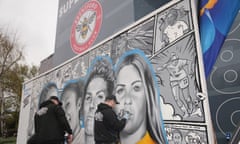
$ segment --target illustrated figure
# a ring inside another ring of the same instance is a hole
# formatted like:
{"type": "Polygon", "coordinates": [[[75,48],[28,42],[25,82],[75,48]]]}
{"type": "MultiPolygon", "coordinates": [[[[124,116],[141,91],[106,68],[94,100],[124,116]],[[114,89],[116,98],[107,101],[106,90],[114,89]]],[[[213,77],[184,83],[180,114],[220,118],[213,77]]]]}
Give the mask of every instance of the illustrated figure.
{"type": "Polygon", "coordinates": [[[190,132],[185,136],[186,144],[204,144],[204,141],[203,143],[200,136],[198,136],[200,135],[195,132],[190,132]]]}
{"type": "Polygon", "coordinates": [[[163,128],[163,122],[160,113],[161,113],[159,103],[160,96],[158,92],[158,87],[153,76],[154,76],[149,66],[152,66],[141,56],[145,54],[141,51],[133,50],[127,53],[127,54],[120,58],[118,63],[116,66],[116,83],[115,94],[120,103],[120,104],[116,106],[116,112],[119,113],[122,111],[129,114],[129,118],[124,129],[120,133],[120,138],[121,144],[133,144],[137,143],[158,144],[163,144],[167,143],[166,136],[165,132],[163,128]]]}
{"type": "Polygon", "coordinates": [[[30,105],[29,119],[29,123],[27,131],[28,137],[28,138],[32,136],[33,135],[35,130],[34,129],[34,115],[38,108],[39,107],[37,102],[37,98],[32,96],[32,99],[30,105]]]}
{"type": "Polygon", "coordinates": [[[62,82],[63,83],[68,81],[72,79],[73,77],[73,73],[72,75],[73,71],[72,66],[73,65],[69,64],[64,67],[63,68],[62,82]]]}
{"type": "Polygon", "coordinates": [[[128,115],[126,112],[122,117],[121,115],[121,119],[118,119],[118,117],[114,111],[113,110],[113,109],[117,103],[118,105],[119,103],[114,95],[109,95],[111,96],[106,97],[105,102],[99,104],[95,114],[94,134],[94,136],[96,144],[117,144],[119,141],[119,133],[124,127],[126,123],[127,117],[128,119],[128,115]]]}
{"type": "Polygon", "coordinates": [[[174,99],[176,102],[178,106],[182,111],[184,113],[184,117],[190,116],[188,115],[192,113],[193,104],[192,99],[190,95],[189,88],[189,82],[188,73],[189,72],[189,74],[192,73],[192,69],[191,67],[192,65],[190,60],[183,59],[179,59],[175,52],[171,52],[171,57],[168,62],[167,61],[164,65],[157,68],[158,71],[162,71],[166,69],[169,73],[169,77],[170,85],[174,99]],[[189,68],[189,70],[188,72],[186,71],[184,67],[184,66],[188,66],[189,68]]]}
{"type": "Polygon", "coordinates": [[[40,104],[44,101],[48,100],[51,96],[58,96],[58,89],[56,84],[54,83],[48,83],[42,90],[40,94],[39,103],[40,104]]]}
{"type": "Polygon", "coordinates": [[[42,90],[39,97],[40,97],[37,104],[36,108],[33,102],[31,103],[30,114],[29,121],[28,132],[28,136],[32,136],[34,132],[34,116],[33,116],[36,111],[38,110],[41,103],[47,100],[52,96],[57,96],[58,94],[58,89],[56,84],[54,83],[48,83],[42,90]]]}
{"type": "Polygon", "coordinates": [[[112,95],[114,87],[114,75],[113,71],[112,64],[107,57],[97,57],[91,66],[88,74],[87,77],[84,90],[84,103],[83,110],[84,118],[85,138],[85,143],[88,144],[94,144],[94,117],[97,107],[97,105],[105,101],[106,96],[112,95]]]}
{"type": "Polygon", "coordinates": [[[63,91],[61,96],[61,100],[63,104],[64,105],[62,105],[65,111],[66,115],[66,117],[73,131],[73,140],[72,144],[79,144],[84,139],[84,135],[82,131],[81,130],[81,125],[80,117],[82,105],[83,92],[84,82],[83,80],[79,80],[77,81],[68,83],[63,89],[63,91]]]}
{"type": "Polygon", "coordinates": [[[183,138],[182,133],[179,131],[181,130],[175,129],[172,131],[172,135],[173,143],[176,144],[182,144],[183,138]]]}
{"type": "Polygon", "coordinates": [[[35,127],[35,134],[28,142],[28,144],[63,144],[65,140],[65,136],[64,138],[66,131],[68,134],[68,142],[71,143],[72,141],[72,130],[66,118],[65,113],[62,107],[61,106],[62,104],[56,96],[51,96],[49,100],[45,101],[40,104],[40,108],[36,113],[34,117],[35,127]]]}
{"type": "MultiPolygon", "coordinates": [[[[189,28],[187,24],[183,21],[178,19],[178,11],[175,9],[171,9],[166,16],[166,21],[165,25],[167,25],[163,31],[162,40],[165,44],[166,45],[172,42],[183,35],[187,32],[189,28]]],[[[160,31],[162,29],[161,25],[160,27],[160,31]]],[[[162,21],[161,22],[162,24],[162,21]]]]}

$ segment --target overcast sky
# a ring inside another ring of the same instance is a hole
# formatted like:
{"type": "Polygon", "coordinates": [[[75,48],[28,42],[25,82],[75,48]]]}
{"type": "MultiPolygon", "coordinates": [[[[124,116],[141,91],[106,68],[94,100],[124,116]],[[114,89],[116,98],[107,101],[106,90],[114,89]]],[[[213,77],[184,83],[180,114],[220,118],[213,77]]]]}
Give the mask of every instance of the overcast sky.
{"type": "Polygon", "coordinates": [[[54,52],[55,44],[55,40],[57,20],[58,0],[0,0],[0,28],[4,27],[15,31],[18,35],[22,43],[25,47],[24,53],[26,58],[27,64],[32,65],[32,64],[36,65],[40,65],[40,61],[47,57],[54,52]]]}

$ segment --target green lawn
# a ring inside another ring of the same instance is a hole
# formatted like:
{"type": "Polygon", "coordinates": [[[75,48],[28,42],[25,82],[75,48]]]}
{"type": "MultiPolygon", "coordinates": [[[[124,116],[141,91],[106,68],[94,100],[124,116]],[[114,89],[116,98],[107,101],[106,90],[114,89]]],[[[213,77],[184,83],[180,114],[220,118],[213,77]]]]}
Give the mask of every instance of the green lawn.
{"type": "Polygon", "coordinates": [[[0,137],[0,144],[16,144],[16,137],[14,137],[4,138],[0,137]]]}

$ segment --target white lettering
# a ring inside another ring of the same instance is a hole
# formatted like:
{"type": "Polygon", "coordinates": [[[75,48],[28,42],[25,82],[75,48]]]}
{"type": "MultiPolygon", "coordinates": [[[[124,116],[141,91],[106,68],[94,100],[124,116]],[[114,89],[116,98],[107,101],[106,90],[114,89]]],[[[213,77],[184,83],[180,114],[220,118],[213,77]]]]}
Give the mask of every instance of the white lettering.
{"type": "Polygon", "coordinates": [[[67,0],[64,4],[59,7],[58,16],[60,18],[70,10],[74,4],[75,4],[80,0],[67,0]]]}

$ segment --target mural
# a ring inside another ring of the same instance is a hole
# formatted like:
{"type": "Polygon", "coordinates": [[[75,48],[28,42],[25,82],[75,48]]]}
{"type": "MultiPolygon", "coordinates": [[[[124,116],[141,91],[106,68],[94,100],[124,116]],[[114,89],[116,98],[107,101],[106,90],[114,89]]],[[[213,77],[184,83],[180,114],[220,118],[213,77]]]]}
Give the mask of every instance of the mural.
{"type": "Polygon", "coordinates": [[[173,124],[169,125],[167,124],[165,125],[168,139],[169,140],[169,144],[206,144],[208,143],[206,137],[206,127],[199,126],[195,125],[183,125],[173,124]]]}
{"type": "Polygon", "coordinates": [[[82,125],[83,125],[81,112],[82,106],[83,97],[84,81],[80,79],[80,80],[71,81],[64,86],[66,87],[64,87],[60,97],[63,104],[62,106],[65,111],[65,114],[68,121],[73,131],[74,135],[74,139],[72,143],[73,144],[77,144],[83,139],[83,135],[81,131],[82,125]]]}
{"type": "Polygon", "coordinates": [[[139,54],[137,50],[127,52],[124,56],[120,58],[120,59],[116,66],[116,81],[115,94],[120,104],[116,106],[116,112],[119,113],[122,111],[129,113],[130,117],[125,127],[120,133],[120,139],[121,143],[125,144],[132,143],[137,143],[144,139],[145,135],[149,135],[156,143],[166,143],[163,121],[162,122],[161,112],[159,104],[159,93],[158,88],[155,81],[150,62],[146,60],[139,54]],[[131,74],[131,77],[127,76],[131,74]]]}
{"type": "Polygon", "coordinates": [[[87,76],[84,91],[84,100],[83,111],[84,117],[85,137],[85,143],[94,143],[94,130],[93,132],[94,126],[94,118],[95,112],[97,109],[98,104],[105,101],[105,98],[110,95],[113,94],[114,86],[114,74],[112,64],[108,60],[103,58],[97,57],[93,62],[91,68],[90,66],[89,72],[87,76]]]}
{"type": "MultiPolygon", "coordinates": [[[[24,92],[23,100],[25,104],[22,111],[27,111],[28,124],[26,136],[22,134],[25,139],[33,134],[34,130],[33,125],[33,115],[38,108],[38,104],[47,99],[49,95],[57,95],[63,102],[63,107],[74,134],[74,143],[87,144],[94,144],[94,134],[93,130],[94,122],[94,115],[98,104],[104,101],[107,96],[114,93],[120,103],[115,110],[117,114],[123,111],[129,112],[130,118],[125,127],[120,133],[120,140],[122,144],[136,143],[142,140],[147,134],[154,143],[185,144],[194,142],[203,144],[208,143],[214,143],[213,133],[208,104],[208,100],[202,67],[201,50],[200,52],[198,32],[196,26],[196,14],[193,5],[190,0],[177,0],[169,3],[162,8],[155,11],[129,27],[118,33],[113,37],[107,39],[100,44],[82,53],[78,56],[68,61],[48,72],[23,84],[31,90],[28,94],[24,88],[24,92]],[[30,98],[28,105],[25,102],[30,98]]],[[[20,121],[20,125],[24,122],[20,121]]]]}
{"type": "Polygon", "coordinates": [[[165,102],[170,104],[174,109],[174,114],[173,116],[165,119],[174,119],[179,116],[182,120],[191,121],[204,121],[202,102],[205,97],[203,93],[201,93],[201,86],[196,78],[195,72],[199,69],[196,69],[197,65],[196,54],[196,46],[194,43],[193,35],[189,35],[180,41],[179,41],[170,47],[166,50],[159,51],[153,58],[152,56],[152,62],[155,68],[156,73],[161,91],[161,95],[162,95],[165,102]]]}
{"type": "Polygon", "coordinates": [[[207,82],[209,94],[209,99],[211,111],[214,127],[216,131],[216,134],[218,138],[218,144],[222,144],[229,143],[233,144],[235,143],[239,143],[239,126],[240,110],[238,106],[240,101],[240,90],[239,92],[240,77],[239,79],[240,71],[239,65],[240,59],[239,55],[240,37],[239,33],[240,31],[240,11],[238,14],[227,37],[226,38],[212,71],[209,75],[207,82]],[[227,141],[232,138],[231,142],[227,141]]]}

